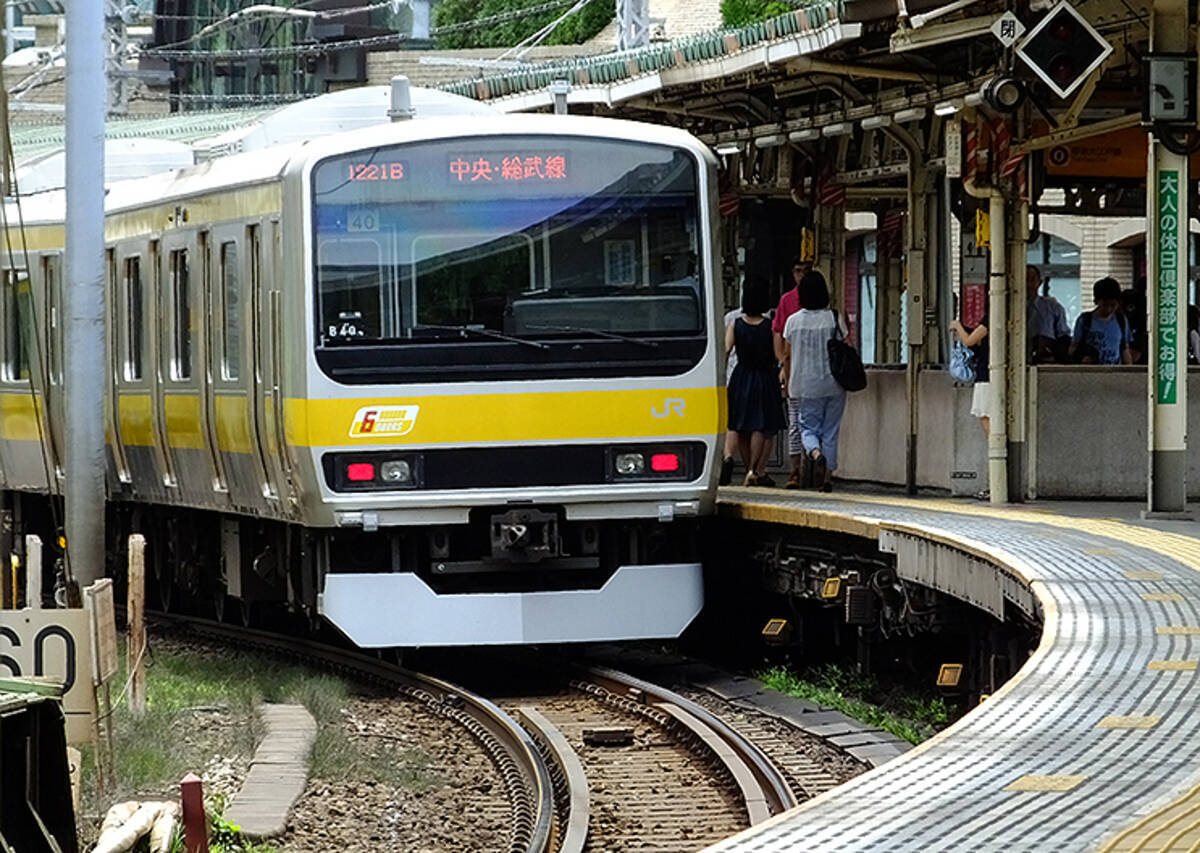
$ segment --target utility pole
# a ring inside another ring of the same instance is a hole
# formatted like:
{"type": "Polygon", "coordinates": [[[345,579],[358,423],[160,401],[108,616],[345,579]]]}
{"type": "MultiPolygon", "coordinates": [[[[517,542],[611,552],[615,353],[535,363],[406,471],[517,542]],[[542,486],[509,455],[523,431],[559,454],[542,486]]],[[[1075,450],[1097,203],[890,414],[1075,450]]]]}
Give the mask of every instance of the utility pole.
{"type": "Polygon", "coordinates": [[[104,236],[104,140],[107,93],[106,79],[107,45],[105,13],[108,2],[69,2],[66,14],[66,244],[64,302],[65,316],[65,415],[67,440],[65,451],[65,498],[68,584],[87,586],[105,574],[105,363],[104,290],[105,253],[104,236]]]}
{"type": "Polygon", "coordinates": [[[1176,131],[1189,124],[1196,129],[1195,89],[1188,86],[1186,55],[1196,56],[1189,19],[1191,0],[1153,0],[1150,29],[1150,52],[1145,69],[1148,76],[1149,117],[1153,124],[1148,146],[1147,204],[1147,257],[1150,359],[1148,373],[1148,432],[1149,456],[1146,518],[1187,518],[1187,408],[1186,327],[1189,188],[1189,167],[1186,147],[1178,141],[1176,131]]]}

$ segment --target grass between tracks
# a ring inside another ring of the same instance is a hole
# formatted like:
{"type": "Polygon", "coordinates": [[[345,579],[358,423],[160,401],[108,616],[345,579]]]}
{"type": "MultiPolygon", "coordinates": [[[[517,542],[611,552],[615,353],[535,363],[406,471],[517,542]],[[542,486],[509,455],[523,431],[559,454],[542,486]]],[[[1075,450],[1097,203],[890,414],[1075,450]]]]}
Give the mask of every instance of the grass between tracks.
{"type": "Polygon", "coordinates": [[[855,672],[852,668],[830,664],[798,674],[784,667],[777,666],[758,673],[758,678],[771,688],[792,696],[833,708],[859,721],[876,727],[914,744],[929,738],[951,720],[952,708],[939,696],[915,695],[882,688],[873,677],[855,672]]]}
{"type": "Polygon", "coordinates": [[[114,760],[113,773],[103,797],[98,793],[94,751],[84,749],[81,813],[80,825],[81,841],[95,838],[99,819],[111,804],[131,799],[178,799],[178,783],[189,771],[205,777],[214,838],[223,840],[213,850],[273,853],[269,845],[243,846],[236,841],[236,834],[221,818],[227,793],[237,789],[236,767],[244,768],[265,731],[254,709],[262,702],[302,703],[317,720],[318,732],[312,751],[310,778],[357,779],[404,787],[423,787],[425,756],[415,753],[398,762],[393,755],[379,754],[365,738],[352,737],[345,722],[350,691],[341,679],[251,653],[205,647],[152,637],[147,658],[147,707],[145,715],[135,719],[120,691],[126,680],[126,657],[123,652],[121,671],[112,679],[114,760]]]}

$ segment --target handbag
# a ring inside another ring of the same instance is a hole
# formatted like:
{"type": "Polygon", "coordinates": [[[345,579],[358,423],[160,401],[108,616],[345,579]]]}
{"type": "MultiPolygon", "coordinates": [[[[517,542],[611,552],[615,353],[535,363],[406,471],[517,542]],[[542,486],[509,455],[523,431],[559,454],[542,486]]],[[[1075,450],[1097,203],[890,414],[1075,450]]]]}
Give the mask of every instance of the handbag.
{"type": "Polygon", "coordinates": [[[966,383],[972,383],[976,381],[975,353],[960,342],[956,341],[953,346],[949,361],[948,369],[951,376],[956,380],[966,383]]]}
{"type": "Polygon", "coordinates": [[[864,389],[867,385],[867,379],[860,355],[855,348],[843,340],[837,318],[837,312],[833,311],[835,323],[833,336],[827,341],[827,348],[830,371],[834,379],[845,391],[852,392],[864,389]]]}

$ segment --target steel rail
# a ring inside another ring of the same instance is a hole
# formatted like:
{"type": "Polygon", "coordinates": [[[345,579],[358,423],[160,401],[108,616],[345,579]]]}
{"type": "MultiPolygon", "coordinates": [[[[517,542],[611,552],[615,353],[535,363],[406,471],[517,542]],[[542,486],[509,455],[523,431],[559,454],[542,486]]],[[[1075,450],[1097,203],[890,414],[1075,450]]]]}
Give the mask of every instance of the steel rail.
{"type": "Polygon", "coordinates": [[[302,638],[282,635],[260,629],[242,628],[197,617],[152,613],[154,620],[186,626],[198,636],[207,636],[262,649],[306,663],[316,662],[333,669],[354,674],[360,678],[400,689],[403,694],[425,705],[430,711],[464,726],[480,743],[499,770],[512,805],[513,817],[508,853],[551,853],[553,847],[554,794],[551,773],[533,737],[515,720],[493,702],[449,682],[400,667],[370,655],[302,638]]]}
{"type": "Polygon", "coordinates": [[[740,790],[752,825],[796,806],[799,802],[783,774],[757,746],[726,723],[698,704],[668,689],[615,670],[599,667],[590,667],[579,670],[583,678],[626,701],[658,710],[691,732],[717,760],[721,762],[740,790]]]}

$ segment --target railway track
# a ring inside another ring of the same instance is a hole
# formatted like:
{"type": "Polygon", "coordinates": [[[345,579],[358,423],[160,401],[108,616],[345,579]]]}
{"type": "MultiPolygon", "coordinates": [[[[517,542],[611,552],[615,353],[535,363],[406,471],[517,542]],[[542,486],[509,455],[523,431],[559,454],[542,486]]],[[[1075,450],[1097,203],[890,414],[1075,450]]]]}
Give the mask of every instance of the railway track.
{"type": "Polygon", "coordinates": [[[156,620],[184,627],[197,636],[317,666],[393,690],[471,733],[497,769],[509,804],[511,828],[506,849],[512,853],[570,853],[631,850],[693,851],[788,809],[798,802],[796,787],[755,742],[691,699],[613,669],[553,666],[542,690],[492,700],[447,680],[409,670],[369,654],[300,638],[185,616],[158,614],[156,620]]]}

